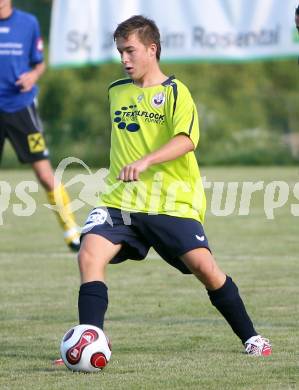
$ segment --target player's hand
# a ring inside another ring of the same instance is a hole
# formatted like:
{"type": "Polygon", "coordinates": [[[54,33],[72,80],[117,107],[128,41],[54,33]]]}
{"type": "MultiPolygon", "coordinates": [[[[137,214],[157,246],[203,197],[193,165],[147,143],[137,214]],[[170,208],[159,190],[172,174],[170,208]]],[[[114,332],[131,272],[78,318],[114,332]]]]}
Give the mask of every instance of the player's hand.
{"type": "Polygon", "coordinates": [[[33,88],[36,83],[38,79],[38,77],[37,73],[33,70],[22,74],[21,74],[19,78],[16,83],[17,86],[21,87],[21,92],[28,92],[33,88]]]}
{"type": "Polygon", "coordinates": [[[139,177],[140,173],[144,172],[149,166],[149,162],[146,158],[142,158],[142,159],[136,161],[122,168],[122,169],[119,174],[118,179],[125,182],[135,181],[139,180],[139,177]]]}

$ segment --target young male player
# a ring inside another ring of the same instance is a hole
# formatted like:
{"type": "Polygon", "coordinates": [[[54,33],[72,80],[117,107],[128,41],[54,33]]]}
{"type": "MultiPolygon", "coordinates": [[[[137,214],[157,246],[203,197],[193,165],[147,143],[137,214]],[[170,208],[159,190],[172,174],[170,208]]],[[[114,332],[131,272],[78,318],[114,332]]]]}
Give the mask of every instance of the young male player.
{"type": "Polygon", "coordinates": [[[37,113],[35,99],[37,95],[36,83],[43,73],[45,69],[43,54],[43,46],[38,22],[34,16],[14,8],[11,0],[0,0],[0,159],[2,154],[5,139],[8,138],[22,163],[30,163],[39,181],[46,190],[50,204],[57,206],[57,216],[63,228],[65,241],[72,250],[79,250],[79,232],[74,217],[69,208],[69,197],[64,187],[55,183],[53,170],[48,159],[48,152],[43,135],[41,122],[37,113]]]}
{"type": "Polygon", "coordinates": [[[247,313],[235,283],[219,269],[210,251],[208,241],[202,225],[205,211],[205,197],[194,152],[199,139],[199,131],[196,107],[186,86],[174,77],[164,75],[159,66],[160,50],[160,33],[154,22],[142,16],[134,16],[119,25],[113,34],[123,66],[130,78],[117,81],[110,85],[109,91],[110,111],[112,123],[110,169],[107,183],[110,193],[101,196],[101,206],[91,212],[82,231],[82,241],[78,259],[82,283],[80,288],[78,303],[80,324],[92,324],[102,329],[108,302],[107,287],[105,283],[105,271],[108,263],[116,263],[129,259],[142,260],[152,246],[164,260],[184,273],[191,273],[203,283],[206,288],[212,304],[219,310],[244,345],[246,354],[264,356],[272,354],[269,341],[257,334],[247,313]]]}

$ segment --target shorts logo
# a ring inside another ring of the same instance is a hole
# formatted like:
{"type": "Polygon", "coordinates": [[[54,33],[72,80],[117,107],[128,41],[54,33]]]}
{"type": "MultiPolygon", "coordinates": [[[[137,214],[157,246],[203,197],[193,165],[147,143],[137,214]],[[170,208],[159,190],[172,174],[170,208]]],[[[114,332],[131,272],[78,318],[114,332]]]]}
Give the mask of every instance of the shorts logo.
{"type": "Polygon", "coordinates": [[[101,208],[97,208],[93,210],[92,210],[88,217],[84,226],[82,230],[82,233],[86,233],[91,230],[94,226],[101,225],[102,225],[106,222],[108,214],[107,211],[106,211],[101,208]]]}
{"type": "Polygon", "coordinates": [[[29,149],[31,153],[36,153],[43,152],[45,149],[45,141],[41,133],[35,133],[28,135],[27,140],[28,138],[28,143],[29,149]]]}
{"type": "Polygon", "coordinates": [[[158,93],[153,97],[151,102],[153,107],[158,108],[160,107],[164,104],[165,100],[165,96],[164,92],[159,92],[161,93],[158,93]]]}

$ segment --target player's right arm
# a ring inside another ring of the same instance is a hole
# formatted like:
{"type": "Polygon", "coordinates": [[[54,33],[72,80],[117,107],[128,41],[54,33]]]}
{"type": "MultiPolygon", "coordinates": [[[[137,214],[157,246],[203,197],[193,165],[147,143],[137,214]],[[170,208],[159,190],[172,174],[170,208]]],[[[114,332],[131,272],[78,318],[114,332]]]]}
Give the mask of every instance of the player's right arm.
{"type": "Polygon", "coordinates": [[[139,180],[139,176],[142,172],[146,171],[149,167],[156,164],[160,164],[165,162],[174,160],[189,152],[194,150],[194,145],[192,141],[189,137],[184,134],[179,134],[174,137],[168,142],[160,148],[153,152],[134,162],[123,167],[119,175],[118,179],[126,182],[139,180]]]}

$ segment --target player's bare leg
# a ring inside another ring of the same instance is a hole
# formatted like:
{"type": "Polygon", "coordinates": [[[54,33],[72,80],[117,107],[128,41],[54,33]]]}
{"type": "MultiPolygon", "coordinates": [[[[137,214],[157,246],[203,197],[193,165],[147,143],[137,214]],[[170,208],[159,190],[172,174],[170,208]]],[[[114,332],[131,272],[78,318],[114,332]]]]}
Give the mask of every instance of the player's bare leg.
{"type": "Polygon", "coordinates": [[[49,161],[50,160],[41,160],[36,162],[32,163],[32,167],[37,177],[37,178],[43,187],[47,192],[53,191],[55,187],[55,179],[52,167],[49,161]]]}
{"type": "Polygon", "coordinates": [[[86,234],[83,238],[80,250],[78,257],[79,268],[81,277],[81,284],[93,281],[100,281],[105,282],[105,272],[106,266],[114,256],[118,253],[121,248],[121,244],[114,244],[105,238],[101,236],[94,234],[86,234]]]}
{"type": "Polygon", "coordinates": [[[182,260],[191,271],[205,286],[209,290],[215,290],[221,287],[224,283],[226,279],[226,275],[221,271],[216,262],[214,258],[208,249],[204,248],[198,248],[188,252],[182,256],[182,260]]]}
{"type": "Polygon", "coordinates": [[[69,207],[70,199],[68,194],[63,185],[55,182],[55,178],[53,170],[51,164],[49,160],[41,160],[36,162],[32,163],[32,167],[39,181],[46,191],[47,193],[48,199],[51,205],[56,206],[57,210],[57,214],[58,220],[64,231],[64,239],[67,245],[73,250],[78,251],[80,246],[79,237],[79,228],[75,220],[75,218],[69,207]]]}

